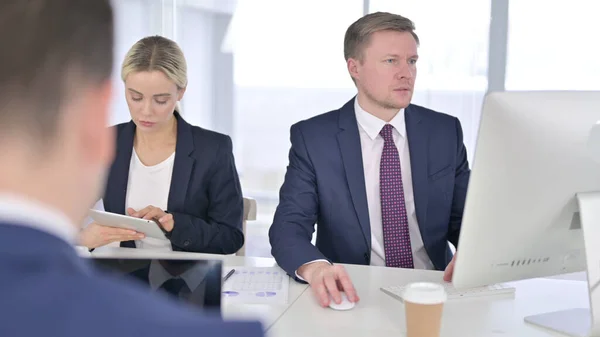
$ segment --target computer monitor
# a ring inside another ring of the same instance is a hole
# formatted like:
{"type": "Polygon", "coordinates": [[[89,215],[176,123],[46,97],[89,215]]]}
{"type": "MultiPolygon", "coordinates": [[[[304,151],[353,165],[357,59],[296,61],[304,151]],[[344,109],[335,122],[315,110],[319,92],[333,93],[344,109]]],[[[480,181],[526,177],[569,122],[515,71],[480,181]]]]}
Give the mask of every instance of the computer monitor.
{"type": "MultiPolygon", "coordinates": [[[[600,282],[600,238],[600,92],[501,92],[488,94],[484,101],[459,241],[452,284],[458,289],[587,270],[590,290],[590,309],[600,310],[600,291],[596,288],[600,282]]],[[[564,312],[539,315],[525,318],[529,322],[575,336],[583,328],[590,329],[600,336],[600,327],[591,327],[589,309],[576,309],[564,312]]]]}
{"type": "Polygon", "coordinates": [[[93,257],[89,260],[101,270],[121,278],[125,278],[150,292],[155,293],[159,296],[165,296],[178,300],[187,305],[191,305],[209,314],[220,315],[221,305],[222,269],[222,260],[195,259],[159,258],[131,257],[93,257]]]}

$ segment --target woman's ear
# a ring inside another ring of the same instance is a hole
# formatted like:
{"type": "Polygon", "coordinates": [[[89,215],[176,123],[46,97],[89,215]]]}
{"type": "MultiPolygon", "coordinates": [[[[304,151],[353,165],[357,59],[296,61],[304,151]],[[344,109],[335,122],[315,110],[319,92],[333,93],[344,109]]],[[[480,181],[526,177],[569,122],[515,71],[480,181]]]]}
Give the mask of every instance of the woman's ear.
{"type": "Polygon", "coordinates": [[[186,90],[186,87],[178,89],[177,99],[178,101],[182,100],[183,97],[186,90]]]}

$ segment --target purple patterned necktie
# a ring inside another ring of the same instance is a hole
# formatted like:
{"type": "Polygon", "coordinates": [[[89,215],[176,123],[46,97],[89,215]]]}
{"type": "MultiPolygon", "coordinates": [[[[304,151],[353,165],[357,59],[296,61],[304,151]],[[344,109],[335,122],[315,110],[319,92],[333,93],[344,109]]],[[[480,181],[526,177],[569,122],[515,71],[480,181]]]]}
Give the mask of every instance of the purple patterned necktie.
{"type": "Polygon", "coordinates": [[[380,192],[385,258],[387,267],[414,268],[405,202],[399,154],[393,140],[392,134],[393,126],[387,123],[383,128],[380,133],[384,140],[384,146],[381,159],[380,168],[380,192]]]}

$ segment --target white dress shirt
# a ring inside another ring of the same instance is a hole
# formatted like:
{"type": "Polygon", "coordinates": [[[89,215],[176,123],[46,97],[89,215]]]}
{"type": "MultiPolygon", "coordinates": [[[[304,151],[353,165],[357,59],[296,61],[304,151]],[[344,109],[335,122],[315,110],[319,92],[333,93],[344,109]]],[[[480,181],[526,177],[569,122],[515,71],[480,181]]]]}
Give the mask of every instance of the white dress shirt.
{"type": "MultiPolygon", "coordinates": [[[[163,210],[167,210],[168,199],[170,188],[174,162],[175,153],[159,164],[151,166],[147,166],[143,164],[137,155],[135,149],[133,149],[131,158],[126,198],[126,208],[132,208],[138,211],[150,205],[157,207],[163,210]]],[[[168,251],[172,251],[172,247],[169,240],[163,240],[152,238],[147,238],[135,241],[137,248],[154,249],[168,251]]]]}
{"type": "MultiPolygon", "coordinates": [[[[380,165],[384,142],[383,138],[379,133],[387,123],[364,110],[360,106],[357,98],[354,103],[355,113],[359,128],[366,190],[371,234],[371,265],[378,266],[385,266],[385,255],[383,241],[382,217],[380,195],[380,165]]],[[[415,269],[435,269],[424,247],[416,215],[416,210],[414,201],[409,149],[405,123],[404,109],[401,109],[389,123],[393,126],[393,138],[400,157],[404,196],[415,269]]]]}
{"type": "Polygon", "coordinates": [[[75,244],[80,229],[63,213],[46,205],[34,201],[25,197],[13,194],[0,194],[0,222],[7,223],[13,225],[33,228],[48,233],[65,241],[71,245],[75,244]]]}

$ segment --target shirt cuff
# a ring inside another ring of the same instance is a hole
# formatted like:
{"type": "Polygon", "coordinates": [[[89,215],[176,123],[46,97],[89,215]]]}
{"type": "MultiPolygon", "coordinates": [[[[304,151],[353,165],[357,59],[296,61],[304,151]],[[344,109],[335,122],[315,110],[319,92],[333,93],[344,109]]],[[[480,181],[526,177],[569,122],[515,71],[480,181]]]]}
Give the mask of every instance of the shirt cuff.
{"type": "MultiPolygon", "coordinates": [[[[302,266],[316,262],[322,261],[325,262],[332,264],[327,260],[323,259],[317,259],[319,260],[314,260],[306,263],[302,265],[302,266]]],[[[308,282],[307,281],[303,279],[303,278],[299,276],[298,271],[297,269],[295,272],[295,277],[304,282],[308,282]]]]}

